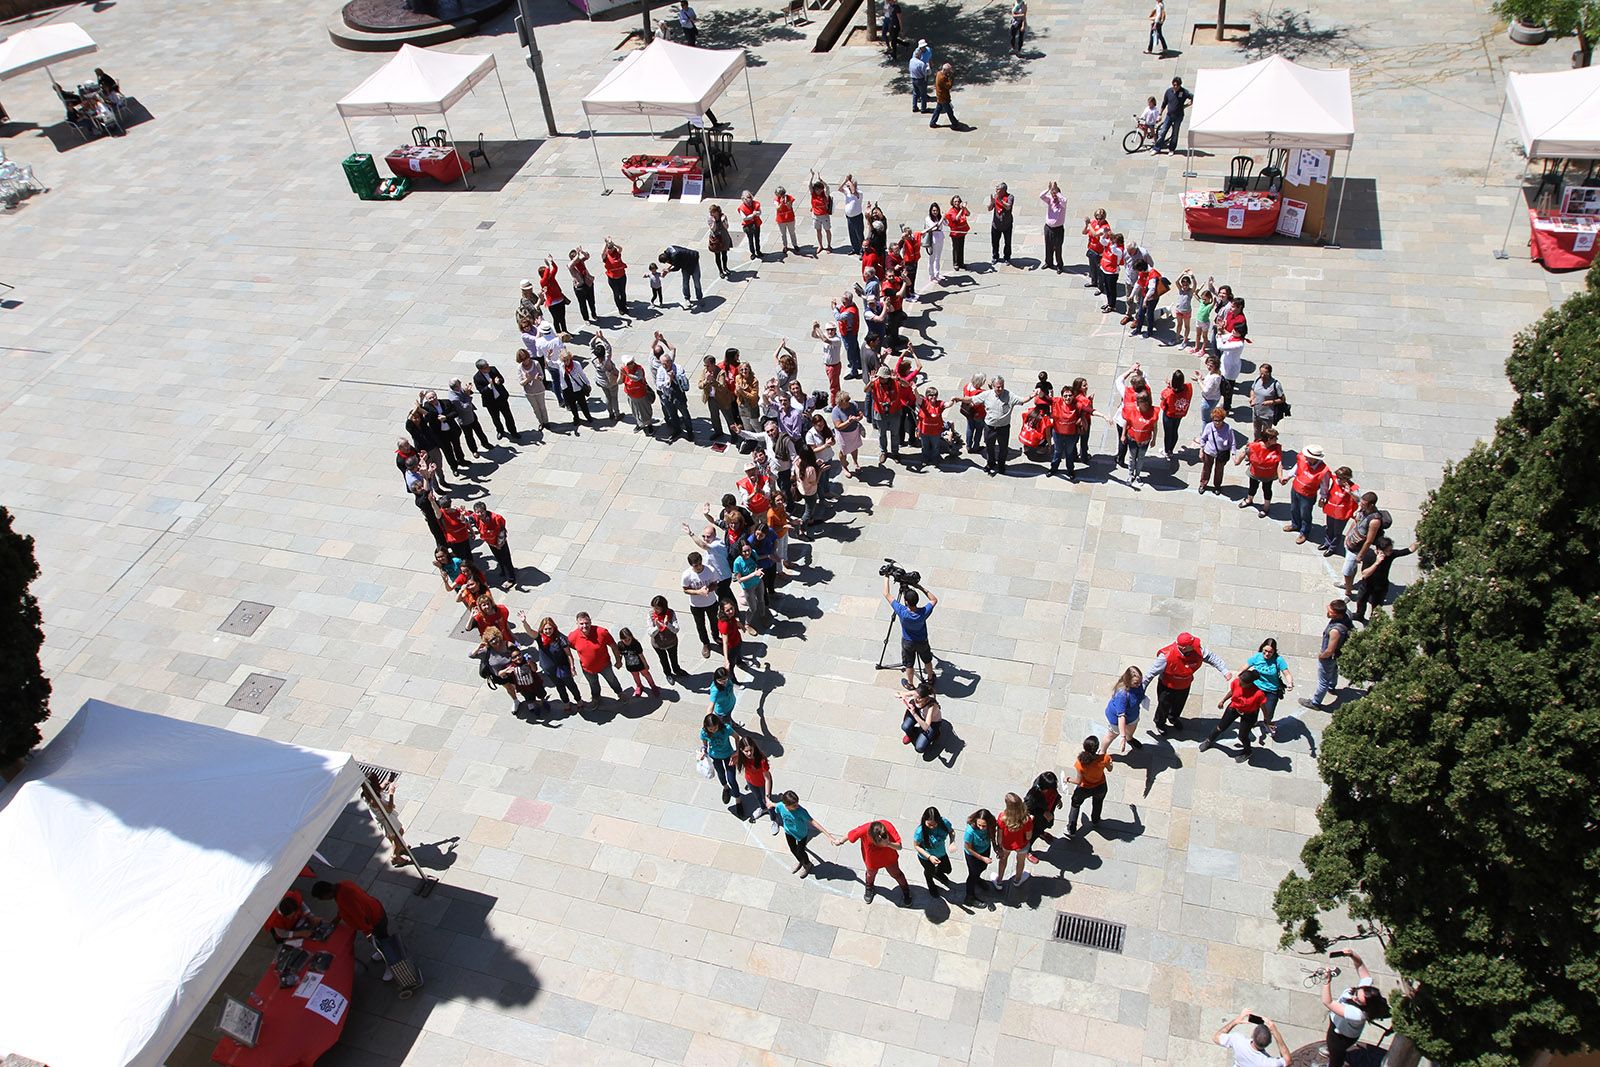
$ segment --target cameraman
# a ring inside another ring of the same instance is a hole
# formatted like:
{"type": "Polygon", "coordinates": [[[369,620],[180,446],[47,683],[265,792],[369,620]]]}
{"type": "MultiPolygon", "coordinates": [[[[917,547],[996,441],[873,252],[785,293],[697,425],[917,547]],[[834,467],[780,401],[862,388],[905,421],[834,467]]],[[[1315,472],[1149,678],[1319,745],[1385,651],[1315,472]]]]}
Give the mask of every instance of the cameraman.
{"type": "Polygon", "coordinates": [[[903,689],[912,690],[915,686],[914,669],[917,661],[921,660],[923,679],[930,684],[934,681],[933,658],[929,641],[926,621],[938,603],[938,598],[919,584],[902,584],[899,599],[891,595],[891,575],[884,574],[883,596],[899,619],[902,636],[903,689]],[[919,590],[928,598],[928,604],[919,607],[919,590]]]}
{"type": "Polygon", "coordinates": [[[1321,996],[1323,1004],[1329,1009],[1329,1025],[1326,1036],[1328,1067],[1344,1067],[1347,1051],[1358,1042],[1368,1018],[1388,1018],[1389,1010],[1386,1000],[1378,989],[1359,955],[1352,951],[1344,950],[1330,953],[1330,958],[1347,957],[1356,968],[1358,980],[1355,986],[1346,988],[1336,1000],[1332,994],[1333,973],[1331,969],[1325,980],[1321,996]]]}
{"type": "Polygon", "coordinates": [[[1216,1044],[1230,1050],[1233,1054],[1234,1067],[1286,1067],[1291,1051],[1272,1019],[1242,1010],[1239,1015],[1219,1029],[1213,1038],[1216,1044]],[[1229,1033],[1236,1027],[1247,1022],[1255,1023],[1250,1035],[1229,1033]],[[1275,1058],[1266,1051],[1275,1039],[1280,1055],[1275,1058]]]}

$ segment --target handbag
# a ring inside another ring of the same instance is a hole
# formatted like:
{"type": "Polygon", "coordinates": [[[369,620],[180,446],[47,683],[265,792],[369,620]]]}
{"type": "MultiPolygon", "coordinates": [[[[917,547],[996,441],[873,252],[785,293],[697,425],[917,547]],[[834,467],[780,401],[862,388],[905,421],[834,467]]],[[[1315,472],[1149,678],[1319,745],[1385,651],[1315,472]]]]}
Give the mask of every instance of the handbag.
{"type": "Polygon", "coordinates": [[[709,758],[705,753],[701,753],[698,757],[696,763],[696,768],[699,774],[704,778],[708,780],[714,778],[714,768],[709,758]]]}

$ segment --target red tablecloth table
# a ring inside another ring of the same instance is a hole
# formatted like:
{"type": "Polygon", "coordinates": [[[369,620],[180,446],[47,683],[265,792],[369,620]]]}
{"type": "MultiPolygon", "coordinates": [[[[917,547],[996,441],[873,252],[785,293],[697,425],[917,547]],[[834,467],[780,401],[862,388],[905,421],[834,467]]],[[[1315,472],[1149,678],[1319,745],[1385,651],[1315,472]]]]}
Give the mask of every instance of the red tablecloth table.
{"type": "MultiPolygon", "coordinates": [[[[348,1006],[337,1024],[308,1007],[310,1000],[295,996],[295,986],[281,987],[277,970],[270,965],[247,1002],[263,1015],[256,1046],[247,1049],[226,1036],[219,1041],[211,1060],[232,1067],[310,1067],[337,1042],[349,1017],[348,1006]]],[[[334,929],[326,943],[307,940],[301,946],[312,956],[326,950],[334,957],[320,984],[350,1000],[354,975],[354,928],[343,922],[334,929]]]]}
{"type": "Polygon", "coordinates": [[[1198,194],[1188,193],[1179,198],[1183,206],[1185,224],[1191,234],[1232,238],[1259,238],[1271,235],[1275,231],[1281,208],[1281,198],[1266,193],[1233,194],[1225,200],[1221,194],[1212,194],[1215,201],[1214,206],[1190,206],[1190,202],[1198,194]]]}
{"type": "Polygon", "coordinates": [[[1597,240],[1600,240],[1600,217],[1556,214],[1530,209],[1530,256],[1550,270],[1567,270],[1589,267],[1595,259],[1597,240]]]}
{"type": "Polygon", "coordinates": [[[663,177],[675,180],[682,179],[702,179],[701,161],[695,156],[641,155],[628,156],[622,163],[622,169],[625,176],[633,185],[635,195],[648,195],[655,177],[663,177]]]}
{"type": "Polygon", "coordinates": [[[460,180],[464,171],[471,171],[473,167],[452,147],[405,145],[393,150],[385,156],[385,162],[393,174],[400,177],[413,177],[425,175],[444,183],[460,180]]]}

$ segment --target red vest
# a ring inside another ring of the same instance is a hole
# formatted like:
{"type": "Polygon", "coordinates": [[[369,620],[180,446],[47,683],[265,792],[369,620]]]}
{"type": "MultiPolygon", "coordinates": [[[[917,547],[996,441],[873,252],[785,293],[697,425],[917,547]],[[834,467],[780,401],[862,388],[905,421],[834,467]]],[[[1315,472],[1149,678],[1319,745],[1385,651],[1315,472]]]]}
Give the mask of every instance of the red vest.
{"type": "Polygon", "coordinates": [[[738,487],[747,494],[747,506],[751,512],[757,514],[766,512],[770,505],[770,500],[765,491],[767,482],[764,478],[757,482],[748,477],[743,477],[737,483],[738,487]]]}
{"type": "Polygon", "coordinates": [[[1194,654],[1186,653],[1175,642],[1160,650],[1157,654],[1165,657],[1166,665],[1162,671],[1160,685],[1175,690],[1188,690],[1195,674],[1203,663],[1203,654],[1197,650],[1194,654]]]}
{"type": "Polygon", "coordinates": [[[452,508],[441,509],[439,518],[447,543],[456,544],[465,543],[470,540],[470,529],[467,523],[457,510],[452,508]]]}
{"type": "Polygon", "coordinates": [[[943,404],[938,401],[925,399],[918,405],[918,425],[919,433],[926,435],[937,435],[942,434],[944,428],[943,411],[943,404]]]}
{"type": "Polygon", "coordinates": [[[1140,412],[1136,407],[1125,419],[1127,433],[1130,440],[1139,444],[1145,444],[1153,440],[1158,418],[1158,412],[1153,408],[1148,415],[1140,412]]]}
{"type": "Polygon", "coordinates": [[[1310,470],[1306,455],[1300,454],[1297,459],[1292,485],[1293,492],[1304,497],[1315,497],[1318,493],[1322,482],[1331,477],[1331,469],[1324,463],[1320,463],[1316,471],[1310,470]]]}
{"type": "Polygon", "coordinates": [[[1355,512],[1360,492],[1359,486],[1352,481],[1347,488],[1334,478],[1329,484],[1328,496],[1323,506],[1323,511],[1329,518],[1337,520],[1348,520],[1355,512]]]}

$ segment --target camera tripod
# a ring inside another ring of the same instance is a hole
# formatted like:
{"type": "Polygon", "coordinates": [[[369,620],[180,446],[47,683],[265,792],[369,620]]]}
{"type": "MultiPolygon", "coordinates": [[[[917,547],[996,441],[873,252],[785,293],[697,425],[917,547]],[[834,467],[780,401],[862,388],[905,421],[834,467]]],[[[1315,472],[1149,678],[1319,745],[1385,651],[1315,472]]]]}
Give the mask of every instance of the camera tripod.
{"type": "Polygon", "coordinates": [[[898,616],[891,606],[891,615],[880,652],[875,665],[877,669],[899,669],[901,664],[884,664],[882,661],[886,653],[889,640],[893,633],[899,620],[898,616]]]}

